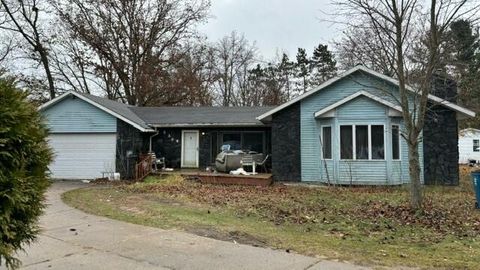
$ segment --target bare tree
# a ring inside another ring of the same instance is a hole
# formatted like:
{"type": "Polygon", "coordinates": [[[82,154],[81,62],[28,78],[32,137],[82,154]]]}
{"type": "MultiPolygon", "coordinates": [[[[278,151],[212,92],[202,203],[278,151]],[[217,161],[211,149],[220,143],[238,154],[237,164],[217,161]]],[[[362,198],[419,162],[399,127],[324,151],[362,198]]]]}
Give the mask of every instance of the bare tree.
{"type": "Polygon", "coordinates": [[[236,32],[232,32],[229,36],[226,36],[214,45],[215,57],[214,59],[215,63],[217,83],[217,91],[220,99],[219,103],[224,106],[239,105],[236,103],[243,103],[237,99],[237,90],[241,87],[245,87],[249,69],[253,65],[256,55],[256,50],[255,46],[247,41],[243,35],[239,36],[236,32]]]}
{"type": "Polygon", "coordinates": [[[1,7],[0,11],[3,16],[5,21],[0,25],[0,29],[13,32],[18,33],[29,46],[34,55],[34,60],[38,60],[43,67],[48,83],[48,87],[50,99],[54,98],[56,93],[55,90],[54,80],[50,66],[48,45],[48,38],[46,38],[42,30],[41,26],[39,12],[45,12],[45,5],[36,0],[1,0],[1,7]]]}
{"type": "Polygon", "coordinates": [[[115,98],[121,99],[132,105],[141,105],[150,104],[152,100],[156,100],[167,94],[162,89],[163,77],[166,73],[165,70],[175,63],[176,57],[173,52],[177,49],[181,41],[194,35],[193,26],[206,18],[208,9],[210,4],[208,0],[167,1],[161,0],[109,0],[103,1],[85,0],[68,0],[66,4],[59,3],[55,6],[62,19],[74,36],[89,46],[95,54],[97,63],[96,72],[106,72],[99,75],[105,78],[104,82],[109,83],[119,81],[122,89],[115,89],[115,85],[107,86],[109,94],[116,94],[115,98]]]}
{"type": "Polygon", "coordinates": [[[399,83],[399,102],[402,108],[403,119],[405,126],[405,131],[403,135],[408,145],[409,163],[409,172],[411,183],[411,202],[412,208],[419,210],[422,206],[421,170],[419,156],[419,141],[425,120],[428,98],[432,85],[433,74],[440,64],[439,59],[442,39],[452,21],[460,17],[473,15],[480,9],[478,5],[469,6],[469,0],[431,0],[428,7],[423,7],[421,1],[415,0],[407,0],[403,1],[389,0],[374,1],[368,0],[348,0],[336,2],[342,15],[348,16],[349,22],[353,18],[361,18],[363,23],[368,22],[367,26],[358,24],[349,23],[353,26],[360,28],[371,27],[370,31],[381,49],[390,67],[399,83]],[[416,43],[421,36],[427,37],[427,49],[424,59],[414,67],[409,67],[407,63],[408,50],[416,43]],[[416,70],[419,75],[416,79],[415,84],[409,80],[409,74],[412,69],[416,70]],[[414,89],[408,85],[415,85],[414,89]]]}

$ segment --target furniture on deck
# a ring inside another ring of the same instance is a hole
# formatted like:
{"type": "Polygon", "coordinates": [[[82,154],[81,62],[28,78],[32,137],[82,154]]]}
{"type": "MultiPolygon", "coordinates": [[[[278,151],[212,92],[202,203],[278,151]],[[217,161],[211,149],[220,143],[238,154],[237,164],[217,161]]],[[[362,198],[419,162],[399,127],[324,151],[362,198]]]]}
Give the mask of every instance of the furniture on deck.
{"type": "Polygon", "coordinates": [[[267,162],[270,156],[270,155],[267,154],[265,157],[265,158],[262,162],[256,163],[256,166],[258,166],[263,169],[263,172],[268,173],[267,166],[267,162]]]}
{"type": "Polygon", "coordinates": [[[217,155],[215,162],[216,171],[229,173],[231,171],[243,167],[242,160],[245,155],[250,155],[255,163],[260,163],[263,159],[263,154],[256,153],[246,153],[242,151],[223,151],[217,155]]]}
{"type": "Polygon", "coordinates": [[[248,155],[248,154],[243,156],[241,162],[242,168],[246,166],[251,166],[252,168],[252,174],[256,174],[256,164],[255,160],[254,160],[252,155],[248,155]]]}

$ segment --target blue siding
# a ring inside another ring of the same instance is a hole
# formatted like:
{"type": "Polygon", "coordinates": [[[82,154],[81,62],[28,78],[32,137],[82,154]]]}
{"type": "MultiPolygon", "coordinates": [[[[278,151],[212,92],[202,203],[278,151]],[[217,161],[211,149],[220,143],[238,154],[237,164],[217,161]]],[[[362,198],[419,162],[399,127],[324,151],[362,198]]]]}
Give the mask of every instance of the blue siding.
{"type": "MultiPolygon", "coordinates": [[[[377,185],[388,184],[400,184],[409,182],[408,169],[408,150],[406,142],[401,138],[401,161],[391,161],[391,126],[394,122],[403,128],[403,122],[399,117],[388,117],[388,107],[367,97],[361,96],[335,109],[335,118],[314,119],[314,113],[359,91],[366,91],[397,105],[398,90],[392,85],[372,77],[359,74],[355,74],[336,83],[301,101],[301,163],[302,181],[316,181],[327,182],[327,174],[331,183],[346,184],[373,184],[377,185]],[[339,128],[340,124],[379,124],[385,126],[385,160],[356,160],[346,161],[340,160],[340,148],[339,128]],[[321,160],[320,130],[323,125],[332,125],[333,160],[321,160]]],[[[423,171],[423,153],[422,144],[420,144],[421,164],[423,171]]]]}
{"type": "Polygon", "coordinates": [[[67,97],[63,100],[42,111],[42,113],[45,117],[47,121],[47,125],[50,129],[50,133],[116,133],[116,118],[109,114],[82,100],[78,98],[67,97]]]}

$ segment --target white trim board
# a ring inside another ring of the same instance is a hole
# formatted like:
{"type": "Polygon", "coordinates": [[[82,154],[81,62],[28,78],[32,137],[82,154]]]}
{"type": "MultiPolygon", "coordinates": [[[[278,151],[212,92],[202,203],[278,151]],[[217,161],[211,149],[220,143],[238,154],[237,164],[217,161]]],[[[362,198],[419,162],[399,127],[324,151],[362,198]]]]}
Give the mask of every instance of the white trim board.
{"type": "Polygon", "coordinates": [[[328,106],[314,113],[314,117],[316,118],[321,117],[325,115],[330,116],[329,112],[342,105],[357,98],[357,97],[364,96],[384,105],[395,110],[399,112],[403,112],[402,111],[401,107],[381,98],[363,90],[361,90],[347,97],[328,106]]]}
{"type": "Polygon", "coordinates": [[[40,106],[39,106],[38,110],[44,110],[49,107],[61,101],[67,97],[71,95],[72,95],[86,102],[107,113],[131,125],[139,130],[143,132],[152,132],[155,130],[145,128],[136,123],[117,113],[80,94],[74,91],[69,91],[47,102],[40,106]]]}
{"type": "MultiPolygon", "coordinates": [[[[346,77],[358,71],[362,71],[369,74],[398,86],[399,82],[395,79],[360,65],[358,65],[350,69],[335,77],[328,80],[319,86],[279,106],[255,118],[260,121],[269,119],[273,114],[303,99],[312,95],[321,90],[346,77]]],[[[468,117],[475,117],[475,112],[435,96],[429,93],[428,98],[434,102],[440,104],[464,115],[468,117]]],[[[407,85],[406,89],[416,94],[416,92],[414,89],[407,85]]]]}

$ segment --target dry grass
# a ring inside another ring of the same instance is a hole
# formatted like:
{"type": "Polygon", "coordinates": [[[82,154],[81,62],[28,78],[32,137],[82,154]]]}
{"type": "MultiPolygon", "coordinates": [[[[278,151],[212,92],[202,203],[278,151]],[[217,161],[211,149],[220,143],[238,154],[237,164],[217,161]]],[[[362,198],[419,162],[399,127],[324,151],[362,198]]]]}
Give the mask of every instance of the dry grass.
{"type": "Polygon", "coordinates": [[[458,187],[427,187],[425,193],[425,210],[420,213],[411,210],[408,201],[408,187],[362,187],[356,188],[334,187],[310,187],[275,185],[271,187],[204,185],[184,180],[176,175],[162,179],[150,178],[144,183],[103,188],[92,188],[73,191],[65,194],[65,201],[85,211],[131,222],[164,228],[178,228],[215,238],[290,250],[309,255],[348,260],[363,264],[392,266],[399,265],[427,268],[447,268],[480,269],[480,211],[473,209],[474,197],[468,174],[468,168],[462,168],[462,184],[458,187]]]}

